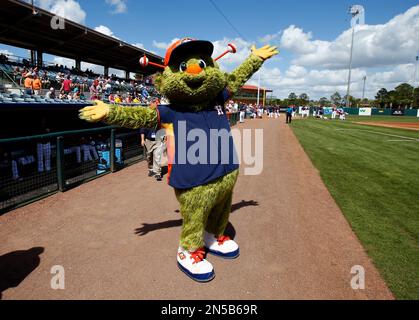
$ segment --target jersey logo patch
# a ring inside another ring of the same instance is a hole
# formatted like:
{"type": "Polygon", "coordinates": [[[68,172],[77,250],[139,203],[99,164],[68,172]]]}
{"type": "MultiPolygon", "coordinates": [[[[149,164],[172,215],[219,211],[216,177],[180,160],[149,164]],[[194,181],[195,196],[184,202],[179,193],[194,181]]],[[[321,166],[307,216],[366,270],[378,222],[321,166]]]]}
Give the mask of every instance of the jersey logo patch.
{"type": "Polygon", "coordinates": [[[215,109],[218,113],[218,115],[224,115],[223,108],[222,106],[218,105],[214,107],[216,108],[215,109]]]}

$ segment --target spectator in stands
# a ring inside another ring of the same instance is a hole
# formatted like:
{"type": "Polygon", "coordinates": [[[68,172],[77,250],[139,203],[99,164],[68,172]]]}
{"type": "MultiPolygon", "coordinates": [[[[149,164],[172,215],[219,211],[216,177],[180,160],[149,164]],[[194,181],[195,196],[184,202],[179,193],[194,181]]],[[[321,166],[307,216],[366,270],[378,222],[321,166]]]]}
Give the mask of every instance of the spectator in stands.
{"type": "MultiPolygon", "coordinates": [[[[64,75],[60,72],[58,72],[56,76],[56,81],[61,84],[64,79],[64,75]]],[[[58,64],[57,67],[58,69],[58,64]]]]}
{"type": "Polygon", "coordinates": [[[74,88],[73,97],[74,100],[80,100],[80,96],[81,96],[79,88],[74,88]]]}
{"type": "Polygon", "coordinates": [[[131,104],[133,100],[131,95],[129,93],[129,96],[128,94],[125,100],[125,101],[127,104],[131,104]]]}
{"type": "Polygon", "coordinates": [[[111,94],[112,90],[112,86],[109,78],[105,81],[104,87],[106,94],[109,94],[107,95],[111,94]]]}
{"type": "Polygon", "coordinates": [[[42,84],[42,83],[38,75],[35,74],[32,86],[33,87],[33,91],[35,95],[39,96],[41,94],[42,84]]]}
{"type": "Polygon", "coordinates": [[[27,74],[27,70],[28,69],[24,68],[22,70],[21,68],[20,77],[20,85],[23,86],[24,86],[24,82],[26,78],[27,74]]]}
{"type": "Polygon", "coordinates": [[[137,96],[139,95],[136,95],[133,101],[133,103],[137,104],[141,103],[141,99],[137,96]]]}
{"type": "Polygon", "coordinates": [[[47,73],[44,69],[42,76],[40,77],[42,85],[42,88],[46,88],[45,89],[49,87],[50,85],[50,81],[48,77],[47,73]]]}
{"type": "Polygon", "coordinates": [[[115,96],[114,103],[117,104],[118,104],[122,103],[122,100],[119,94],[117,93],[115,96]]]}
{"type": "Polygon", "coordinates": [[[33,75],[31,73],[27,73],[24,81],[25,93],[28,95],[32,95],[33,93],[33,75]]]}
{"type": "Polygon", "coordinates": [[[71,92],[72,86],[72,81],[70,76],[69,74],[63,82],[60,91],[67,95],[71,92]]]}
{"type": "Polygon", "coordinates": [[[14,69],[13,74],[13,78],[15,82],[19,82],[20,85],[22,85],[21,81],[22,79],[21,71],[19,67],[17,65],[14,69]]]}
{"type": "Polygon", "coordinates": [[[96,92],[97,90],[98,99],[101,99],[103,93],[103,89],[102,84],[99,79],[97,82],[96,92]]]}
{"type": "Polygon", "coordinates": [[[52,86],[49,91],[46,95],[46,98],[49,99],[55,99],[56,97],[55,90],[52,86]]]}
{"type": "Polygon", "coordinates": [[[99,84],[99,82],[98,80],[94,80],[92,84],[89,89],[91,97],[91,100],[95,100],[99,99],[98,94],[97,88],[99,84]]]}

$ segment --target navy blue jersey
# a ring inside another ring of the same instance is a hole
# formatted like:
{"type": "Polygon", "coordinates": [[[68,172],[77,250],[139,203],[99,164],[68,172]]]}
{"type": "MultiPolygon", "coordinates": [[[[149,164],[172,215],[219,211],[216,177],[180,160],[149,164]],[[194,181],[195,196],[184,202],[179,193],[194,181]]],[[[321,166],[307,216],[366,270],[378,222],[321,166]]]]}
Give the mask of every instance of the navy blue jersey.
{"type": "Polygon", "coordinates": [[[156,131],[152,129],[150,129],[142,128],[140,131],[141,134],[144,134],[145,138],[145,139],[153,141],[155,141],[156,137],[156,131]]]}
{"type": "Polygon", "coordinates": [[[181,106],[169,105],[159,105],[158,109],[160,126],[166,130],[169,165],[168,184],[177,189],[187,189],[206,184],[231,172],[239,168],[237,156],[228,119],[223,106],[229,95],[227,90],[224,90],[212,107],[202,111],[198,112],[189,111],[181,106]]]}

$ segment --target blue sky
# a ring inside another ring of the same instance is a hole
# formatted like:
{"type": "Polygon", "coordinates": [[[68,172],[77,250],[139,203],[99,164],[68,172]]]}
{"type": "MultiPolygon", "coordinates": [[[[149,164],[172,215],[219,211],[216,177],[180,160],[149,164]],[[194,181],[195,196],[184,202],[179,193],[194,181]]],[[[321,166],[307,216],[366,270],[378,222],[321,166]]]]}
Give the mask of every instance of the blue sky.
{"type": "MultiPolygon", "coordinates": [[[[336,91],[343,95],[347,72],[350,18],[347,13],[352,1],[311,1],[301,0],[289,1],[267,0],[250,1],[246,0],[213,0],[238,31],[230,26],[209,0],[193,1],[189,0],[169,1],[117,0],[34,0],[37,4],[51,11],[62,14],[71,19],[119,38],[124,41],[140,46],[164,56],[165,48],[173,39],[189,36],[213,41],[217,52],[221,52],[229,41],[239,46],[239,53],[234,57],[229,57],[220,65],[229,72],[248,56],[250,44],[263,45],[262,38],[270,38],[269,43],[277,45],[282,49],[280,56],[266,63],[262,72],[262,84],[274,89],[274,94],[282,98],[292,91],[298,93],[307,92],[313,98],[328,97],[336,91]]],[[[364,6],[366,13],[366,25],[359,30],[358,43],[364,44],[354,48],[354,95],[361,95],[360,80],[366,74],[368,78],[367,95],[372,98],[381,85],[391,87],[401,82],[412,80],[407,75],[412,68],[414,57],[419,50],[419,9],[412,12],[417,1],[405,0],[401,1],[387,0],[365,0],[357,3],[364,6]],[[413,41],[406,47],[402,44],[411,41],[413,41]],[[390,48],[387,39],[392,39],[390,48]],[[403,16],[392,22],[399,15],[403,16]]],[[[25,54],[25,52],[0,45],[0,49],[25,54]]],[[[249,83],[256,83],[254,78],[249,83]]]]}

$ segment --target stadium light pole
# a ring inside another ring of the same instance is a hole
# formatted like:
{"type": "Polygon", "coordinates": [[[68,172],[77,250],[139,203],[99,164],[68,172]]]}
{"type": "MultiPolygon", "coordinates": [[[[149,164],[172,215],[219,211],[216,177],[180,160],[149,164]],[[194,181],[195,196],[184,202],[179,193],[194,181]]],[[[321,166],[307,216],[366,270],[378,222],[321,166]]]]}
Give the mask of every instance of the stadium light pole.
{"type": "Polygon", "coordinates": [[[362,99],[363,101],[365,97],[365,93],[366,81],[367,77],[365,75],[363,78],[363,90],[362,99]]]}
{"type": "Polygon", "coordinates": [[[353,25],[352,30],[352,36],[350,54],[349,70],[348,81],[347,90],[346,101],[346,105],[349,109],[350,105],[350,93],[351,75],[352,68],[353,50],[354,39],[355,29],[355,25],[353,25]]]}
{"type": "Polygon", "coordinates": [[[359,5],[351,5],[349,13],[350,13],[352,17],[351,21],[352,29],[351,45],[350,52],[349,71],[348,78],[348,82],[346,100],[346,106],[350,108],[350,95],[351,75],[352,70],[353,50],[354,44],[355,28],[357,24],[357,21],[360,25],[364,24],[365,19],[364,12],[365,12],[363,6],[359,5]]]}

